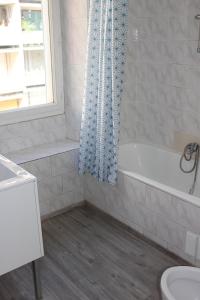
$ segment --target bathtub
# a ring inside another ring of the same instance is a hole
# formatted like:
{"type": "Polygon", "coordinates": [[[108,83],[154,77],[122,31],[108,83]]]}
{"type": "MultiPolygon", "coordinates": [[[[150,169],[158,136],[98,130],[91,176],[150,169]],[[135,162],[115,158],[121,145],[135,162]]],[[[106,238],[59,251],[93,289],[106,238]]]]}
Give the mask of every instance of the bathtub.
{"type": "Polygon", "coordinates": [[[172,195],[180,198],[184,200],[192,203],[200,207],[200,180],[198,176],[195,189],[193,196],[189,194],[189,190],[192,185],[194,177],[194,172],[190,174],[183,173],[180,169],[179,163],[182,154],[171,151],[157,147],[145,144],[133,144],[120,145],[119,158],[119,171],[127,175],[156,188],[172,195]]]}
{"type": "MultiPolygon", "coordinates": [[[[186,252],[186,244],[188,232],[193,232],[200,241],[200,183],[200,177],[197,178],[196,190],[194,195],[188,194],[193,181],[193,174],[186,174],[181,171],[179,167],[179,163],[181,154],[154,146],[138,143],[133,143],[120,146],[119,157],[118,183],[114,186],[104,183],[98,183],[95,178],[88,176],[85,177],[85,199],[90,203],[141,234],[184,259],[197,265],[200,265],[200,258],[193,257],[186,252]]],[[[200,253],[200,248],[197,252],[200,253]]]]}

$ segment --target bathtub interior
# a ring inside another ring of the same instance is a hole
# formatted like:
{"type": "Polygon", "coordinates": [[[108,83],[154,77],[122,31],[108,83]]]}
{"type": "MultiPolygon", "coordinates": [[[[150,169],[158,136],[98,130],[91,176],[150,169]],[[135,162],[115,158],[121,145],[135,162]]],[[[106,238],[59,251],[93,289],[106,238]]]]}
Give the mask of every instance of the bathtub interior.
{"type": "MultiPolygon", "coordinates": [[[[184,193],[188,194],[194,178],[194,173],[188,174],[183,173],[180,169],[179,165],[181,154],[163,149],[154,146],[142,144],[128,144],[120,146],[119,157],[119,167],[120,171],[125,172],[130,175],[138,175],[151,180],[180,191],[184,193]]],[[[198,175],[195,191],[193,196],[200,197],[200,183],[198,175]]]]}

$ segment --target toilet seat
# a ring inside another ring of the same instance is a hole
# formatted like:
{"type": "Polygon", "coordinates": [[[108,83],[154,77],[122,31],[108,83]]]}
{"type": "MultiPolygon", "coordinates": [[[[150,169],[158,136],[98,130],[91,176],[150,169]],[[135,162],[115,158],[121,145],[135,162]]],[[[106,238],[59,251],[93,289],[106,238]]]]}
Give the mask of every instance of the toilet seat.
{"type": "Polygon", "coordinates": [[[161,280],[161,288],[163,300],[200,300],[200,270],[199,268],[183,266],[179,266],[177,267],[173,267],[166,270],[163,274],[161,280]]]}

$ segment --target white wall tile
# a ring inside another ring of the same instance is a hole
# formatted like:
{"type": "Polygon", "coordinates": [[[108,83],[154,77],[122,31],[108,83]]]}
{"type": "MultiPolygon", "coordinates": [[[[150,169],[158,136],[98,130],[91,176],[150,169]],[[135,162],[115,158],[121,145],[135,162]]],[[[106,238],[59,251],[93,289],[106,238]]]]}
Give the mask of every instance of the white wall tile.
{"type": "Polygon", "coordinates": [[[184,227],[172,221],[163,215],[161,214],[157,214],[156,225],[156,234],[159,238],[163,239],[168,242],[168,244],[172,245],[180,249],[184,249],[185,243],[186,231],[184,227]]]}
{"type": "Polygon", "coordinates": [[[38,187],[40,207],[40,211],[42,216],[52,213],[65,208],[70,205],[78,203],[84,200],[83,195],[83,179],[78,175],[77,160],[77,150],[73,150],[62,154],[54,155],[50,157],[37,160],[27,163],[21,164],[22,167],[29,172],[37,177],[38,181],[38,187]]]}
{"type": "Polygon", "coordinates": [[[77,170],[78,162],[78,150],[72,150],[74,151],[70,151],[60,154],[56,155],[51,157],[52,175],[54,176],[66,174],[72,171],[77,170]]]}
{"type": "Polygon", "coordinates": [[[82,111],[82,104],[84,87],[85,75],[85,70],[87,38],[87,27],[88,21],[87,0],[77,0],[73,1],[67,0],[68,1],[61,0],[61,13],[62,35],[63,56],[64,66],[64,88],[65,102],[66,124],[66,133],[67,137],[75,140],[79,140],[81,119],[82,111]]]}
{"type": "Polygon", "coordinates": [[[181,224],[183,226],[188,230],[193,232],[194,233],[199,234],[200,230],[200,208],[196,206],[175,197],[172,197],[171,206],[171,215],[177,223],[181,224]]]}
{"type": "Polygon", "coordinates": [[[22,164],[21,163],[22,168],[23,168],[29,172],[36,177],[37,177],[38,180],[43,180],[43,178],[50,177],[52,176],[52,169],[49,157],[41,159],[26,163],[22,164]]]}
{"type": "Polygon", "coordinates": [[[150,1],[146,0],[138,1],[134,0],[129,2],[128,52],[125,79],[125,90],[123,94],[121,117],[121,143],[137,140],[146,142],[155,143],[173,148],[175,132],[185,131],[188,135],[199,136],[200,119],[199,92],[200,71],[199,56],[197,53],[198,23],[194,18],[196,14],[200,13],[200,2],[197,0],[154,0],[150,1]]]}

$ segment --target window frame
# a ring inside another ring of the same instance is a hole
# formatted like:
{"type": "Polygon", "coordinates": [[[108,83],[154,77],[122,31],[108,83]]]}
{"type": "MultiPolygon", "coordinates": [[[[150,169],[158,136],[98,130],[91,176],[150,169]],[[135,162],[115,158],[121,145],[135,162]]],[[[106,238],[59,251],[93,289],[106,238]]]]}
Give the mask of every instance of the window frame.
{"type": "Polygon", "coordinates": [[[52,81],[53,99],[52,103],[43,104],[39,105],[14,109],[4,110],[6,111],[0,111],[0,125],[7,125],[20,122],[43,118],[56,115],[63,114],[64,112],[64,100],[63,77],[62,49],[61,27],[60,16],[60,0],[45,0],[46,2],[45,6],[48,5],[49,21],[49,34],[51,54],[52,81]]]}

